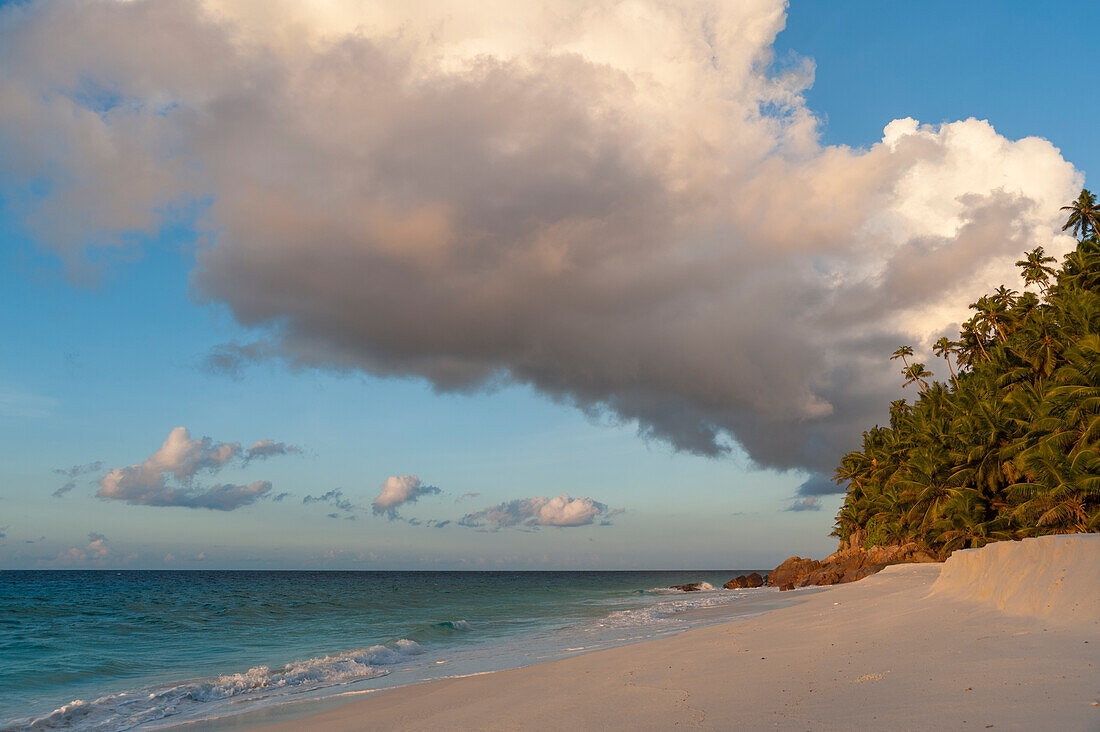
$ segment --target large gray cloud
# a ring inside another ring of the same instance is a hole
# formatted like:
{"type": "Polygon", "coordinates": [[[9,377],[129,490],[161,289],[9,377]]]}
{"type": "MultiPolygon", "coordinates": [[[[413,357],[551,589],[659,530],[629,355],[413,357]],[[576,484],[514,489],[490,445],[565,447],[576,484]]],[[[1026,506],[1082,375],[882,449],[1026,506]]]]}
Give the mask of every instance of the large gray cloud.
{"type": "Polygon", "coordinates": [[[211,365],[234,371],[275,353],[297,364],[426,378],[441,390],[469,390],[520,382],[584,410],[638,423],[640,432],[696,454],[721,455],[736,441],[762,466],[828,470],[897,391],[897,380],[885,357],[900,341],[921,344],[963,316],[974,292],[1010,277],[1017,253],[1040,242],[1057,254],[1070,244],[1056,232],[1059,206],[1076,192],[1081,176],[1043,139],[1008,140],[978,119],[928,127],[907,119],[888,123],[881,142],[864,151],[818,144],[816,119],[801,97],[814,72],[808,60],[773,74],[771,45],[785,20],[782,0],[723,3],[486,4],[459,9],[446,2],[411,14],[397,1],[312,8],[274,1],[258,14],[248,2],[39,3],[0,10],[0,147],[10,191],[50,182],[43,196],[16,196],[37,239],[74,263],[90,248],[101,254],[158,229],[167,213],[199,202],[202,243],[192,284],[198,297],[227,304],[237,319],[260,334],[255,344],[230,344],[212,355],[211,365]]]}

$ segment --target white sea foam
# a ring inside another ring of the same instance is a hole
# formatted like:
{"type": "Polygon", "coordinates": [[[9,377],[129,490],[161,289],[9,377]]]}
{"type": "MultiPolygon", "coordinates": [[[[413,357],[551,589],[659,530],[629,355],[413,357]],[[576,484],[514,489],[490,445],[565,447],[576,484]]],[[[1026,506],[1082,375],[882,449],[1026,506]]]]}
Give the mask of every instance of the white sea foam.
{"type": "Polygon", "coordinates": [[[681,595],[686,593],[705,592],[711,592],[716,591],[716,588],[708,582],[703,581],[697,583],[697,589],[693,590],[684,590],[671,587],[659,587],[651,588],[645,592],[652,594],[656,594],[661,595],[665,594],[674,595],[681,595]]]}
{"type": "Polygon", "coordinates": [[[177,714],[197,704],[240,698],[260,699],[387,675],[388,670],[378,667],[398,664],[424,651],[415,641],[402,639],[390,645],[378,645],[331,655],[296,661],[281,667],[257,666],[243,673],[223,675],[213,679],[110,695],[91,701],[75,700],[40,718],[18,720],[6,730],[34,729],[124,730],[177,714]]]}
{"type": "Polygon", "coordinates": [[[680,616],[691,611],[727,605],[757,594],[761,590],[716,590],[708,585],[709,590],[685,593],[676,591],[667,599],[645,607],[613,612],[597,625],[601,627],[623,628],[634,626],[650,626],[678,620],[680,616]]]}

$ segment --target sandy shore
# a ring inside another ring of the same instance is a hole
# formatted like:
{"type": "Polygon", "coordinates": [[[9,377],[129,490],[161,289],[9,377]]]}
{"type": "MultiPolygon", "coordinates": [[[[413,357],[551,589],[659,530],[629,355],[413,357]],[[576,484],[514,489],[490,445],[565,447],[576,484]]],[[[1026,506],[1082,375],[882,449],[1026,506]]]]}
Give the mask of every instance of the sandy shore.
{"type": "MultiPolygon", "coordinates": [[[[804,602],[757,617],[511,671],[434,682],[375,693],[308,717],[261,727],[267,730],[515,730],[668,729],[672,728],[828,730],[877,729],[1021,729],[1100,730],[1100,534],[1084,537],[1050,537],[955,554],[947,564],[897,565],[860,582],[804,595],[804,602]]],[[[247,727],[262,723],[263,717],[239,720],[247,727]]]]}

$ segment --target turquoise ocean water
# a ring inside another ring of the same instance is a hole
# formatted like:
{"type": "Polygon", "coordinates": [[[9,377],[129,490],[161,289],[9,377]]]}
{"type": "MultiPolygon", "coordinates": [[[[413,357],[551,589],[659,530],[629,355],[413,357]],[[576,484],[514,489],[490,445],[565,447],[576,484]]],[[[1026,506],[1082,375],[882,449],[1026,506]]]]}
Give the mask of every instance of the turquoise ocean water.
{"type": "Polygon", "coordinates": [[[277,705],[454,676],[508,668],[668,634],[746,614],[754,614],[781,602],[773,589],[721,590],[721,583],[748,570],[642,572],[384,572],[84,571],[0,572],[0,729],[56,729],[105,730],[148,728],[231,715],[277,705]],[[690,593],[668,591],[668,585],[704,580],[719,589],[690,593]]]}

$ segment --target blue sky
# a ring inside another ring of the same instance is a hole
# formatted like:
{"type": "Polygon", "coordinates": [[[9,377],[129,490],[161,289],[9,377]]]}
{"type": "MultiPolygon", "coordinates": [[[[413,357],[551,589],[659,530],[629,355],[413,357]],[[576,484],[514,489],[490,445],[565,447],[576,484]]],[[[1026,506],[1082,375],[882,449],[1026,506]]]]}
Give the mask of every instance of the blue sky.
{"type": "MultiPolygon", "coordinates": [[[[195,284],[196,259],[211,234],[208,203],[186,207],[152,234],[132,234],[95,275],[65,267],[64,248],[27,223],[28,200],[51,195],[52,180],[24,176],[5,164],[0,229],[0,439],[0,568],[65,566],[360,569],[769,567],[791,554],[822,556],[835,547],[828,535],[841,495],[812,496],[807,510],[791,511],[800,486],[815,469],[807,463],[759,469],[740,447],[716,458],[674,449],[675,438],[639,436],[638,423],[620,410],[592,418],[568,403],[581,387],[566,388],[564,402],[533,383],[443,393],[415,371],[383,378],[352,361],[338,370],[294,353],[245,366],[237,377],[207,369],[205,358],[219,344],[251,342],[279,331],[278,319],[257,329],[241,326],[242,301],[208,294],[195,284]],[[132,503],[96,497],[106,471],[144,462],[179,425],[217,442],[281,441],[301,451],[201,475],[196,486],[269,480],[282,500],[263,499],[230,511],[132,503]],[[565,495],[590,498],[606,507],[609,525],[506,527],[490,532],[456,525],[463,516],[512,500],[565,495]],[[369,508],[387,477],[412,474],[441,491],[401,506],[401,521],[374,514],[369,508]],[[302,500],[338,489],[354,506],[349,512],[302,500]],[[73,490],[53,496],[68,479],[54,471],[99,462],[101,467],[78,476],[73,490]],[[105,537],[110,553],[90,549],[95,534],[105,537]],[[453,522],[437,530],[426,522],[453,522]]],[[[795,2],[774,47],[780,70],[809,57],[816,66],[813,85],[804,91],[805,107],[821,119],[821,144],[870,148],[891,120],[910,117],[932,125],[975,117],[988,120],[1009,141],[1036,135],[1049,140],[1080,175],[1100,166],[1100,151],[1092,131],[1099,110],[1095,95],[1081,92],[1095,67],[1094,31],[1100,10],[1083,4],[925,2],[915,7],[871,2],[795,2]]]]}

